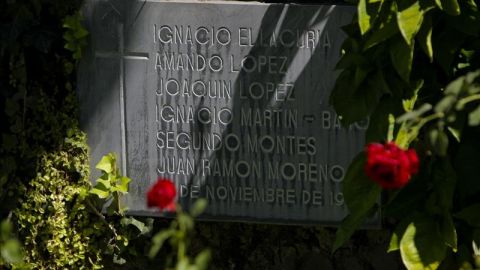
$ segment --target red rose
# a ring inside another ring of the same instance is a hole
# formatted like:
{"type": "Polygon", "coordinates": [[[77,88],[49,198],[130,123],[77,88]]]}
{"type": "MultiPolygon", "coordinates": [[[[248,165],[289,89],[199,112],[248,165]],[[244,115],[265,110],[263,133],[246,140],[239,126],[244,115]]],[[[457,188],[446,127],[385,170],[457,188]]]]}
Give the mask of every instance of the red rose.
{"type": "Polygon", "coordinates": [[[175,203],[176,189],[174,185],[170,180],[162,178],[158,178],[157,182],[150,188],[147,194],[147,203],[148,207],[157,207],[161,210],[174,211],[175,209],[175,203]]]}
{"type": "Polygon", "coordinates": [[[383,145],[378,143],[369,144],[366,149],[367,155],[367,160],[365,168],[365,171],[367,175],[385,189],[390,189],[401,188],[409,182],[411,175],[417,173],[419,168],[419,160],[415,150],[411,149],[406,151],[401,149],[396,145],[391,142],[383,145]]]}

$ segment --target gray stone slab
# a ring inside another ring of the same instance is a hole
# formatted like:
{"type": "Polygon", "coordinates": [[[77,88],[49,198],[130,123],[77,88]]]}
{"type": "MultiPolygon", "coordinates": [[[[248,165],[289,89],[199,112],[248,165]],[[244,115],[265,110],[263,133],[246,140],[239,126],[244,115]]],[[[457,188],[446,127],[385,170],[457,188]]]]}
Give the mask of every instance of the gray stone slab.
{"type": "Polygon", "coordinates": [[[203,219],[301,224],[338,224],[346,215],[341,186],[346,167],[363,146],[366,122],[343,130],[327,102],[337,74],[334,67],[339,58],[341,44],[345,37],[340,28],[351,20],[354,12],[354,7],[322,5],[310,6],[232,2],[199,3],[149,1],[113,1],[87,1],[84,10],[91,37],[89,50],[82,62],[79,74],[79,97],[81,105],[81,123],[88,135],[93,165],[107,152],[116,151],[121,158],[123,172],[133,179],[126,202],[133,215],[162,215],[154,210],[146,208],[145,193],[159,176],[172,179],[178,187],[180,203],[187,209],[197,197],[206,197],[210,203],[203,219]]]}

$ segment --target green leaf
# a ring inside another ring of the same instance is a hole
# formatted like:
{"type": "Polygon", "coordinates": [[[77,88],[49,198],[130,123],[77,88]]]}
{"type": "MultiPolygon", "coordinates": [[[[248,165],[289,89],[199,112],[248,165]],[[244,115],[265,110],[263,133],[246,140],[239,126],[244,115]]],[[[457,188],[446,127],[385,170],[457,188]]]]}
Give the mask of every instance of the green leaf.
{"type": "Polygon", "coordinates": [[[99,198],[104,199],[108,198],[110,196],[110,192],[108,191],[103,190],[96,188],[92,188],[94,189],[91,189],[89,193],[93,194],[98,196],[99,198]]]}
{"type": "Polygon", "coordinates": [[[409,112],[413,111],[416,102],[418,97],[418,92],[421,87],[422,85],[423,87],[423,81],[421,85],[421,86],[416,88],[413,95],[410,99],[406,99],[402,100],[402,102],[403,108],[405,112],[409,112]]]}
{"type": "Polygon", "coordinates": [[[353,88],[358,88],[367,76],[369,71],[368,68],[363,67],[361,66],[357,66],[355,70],[355,72],[353,84],[353,88]]]}
{"type": "Polygon", "coordinates": [[[439,155],[440,156],[446,156],[448,148],[449,142],[448,137],[444,131],[439,129],[431,129],[428,135],[429,135],[429,140],[430,144],[435,151],[435,153],[439,155]]]}
{"type": "Polygon", "coordinates": [[[128,193],[129,186],[128,186],[131,181],[131,179],[127,177],[123,176],[124,177],[121,177],[119,181],[120,183],[116,185],[116,190],[125,194],[126,193],[128,193]]]}
{"type": "Polygon", "coordinates": [[[22,261],[22,253],[21,246],[19,241],[15,239],[9,239],[2,243],[1,252],[2,259],[9,263],[18,263],[22,261]]]}
{"type": "Polygon", "coordinates": [[[181,228],[185,228],[188,231],[192,230],[194,226],[194,222],[193,218],[186,214],[179,213],[177,218],[179,225],[181,228]]]}
{"type": "Polygon", "coordinates": [[[401,221],[396,227],[392,234],[387,252],[390,252],[395,251],[400,249],[400,241],[412,219],[410,218],[405,218],[401,220],[401,221]]]}
{"type": "Polygon", "coordinates": [[[113,261],[115,264],[122,265],[126,263],[126,260],[125,259],[121,257],[116,254],[114,254],[113,261]]]}
{"type": "Polygon", "coordinates": [[[458,129],[450,126],[448,126],[447,129],[450,133],[456,140],[458,142],[460,142],[461,136],[461,130],[458,129]]]}
{"type": "Polygon", "coordinates": [[[437,269],[440,263],[445,256],[446,248],[442,237],[438,232],[437,225],[435,221],[425,218],[418,218],[408,225],[406,230],[401,239],[400,244],[400,251],[403,263],[408,270],[420,270],[429,269],[433,270],[437,269]]]}
{"type": "Polygon", "coordinates": [[[370,22],[370,17],[367,10],[367,0],[359,0],[359,2],[357,6],[358,18],[358,22],[360,29],[362,35],[366,33],[370,28],[371,27],[370,22]]]}
{"type": "Polygon", "coordinates": [[[400,244],[400,239],[399,235],[395,232],[393,232],[391,237],[387,251],[388,252],[386,253],[391,252],[401,249],[400,248],[399,242],[400,244]]]}
{"type": "Polygon", "coordinates": [[[366,161],[366,156],[364,152],[357,155],[350,165],[345,176],[343,183],[344,184],[343,189],[346,205],[351,213],[358,212],[366,212],[374,206],[378,201],[381,190],[379,186],[366,176],[364,169],[366,161]]]}
{"type": "Polygon", "coordinates": [[[441,209],[449,211],[452,207],[453,203],[457,180],[456,172],[448,158],[443,158],[436,161],[433,168],[433,176],[434,190],[437,196],[438,204],[441,209]]]}
{"type": "Polygon", "coordinates": [[[457,0],[436,0],[437,5],[448,14],[451,15],[459,15],[460,13],[460,7],[457,0]]]}
{"type": "MultiPolygon", "coordinates": [[[[361,120],[365,119],[368,115],[369,108],[367,105],[367,95],[359,90],[359,94],[354,92],[358,89],[353,88],[351,83],[354,79],[354,74],[349,70],[343,70],[340,74],[337,80],[334,88],[330,96],[330,103],[335,109],[343,125],[349,126],[348,125],[361,120]]],[[[375,91],[377,89],[372,89],[375,91]]]]}
{"type": "Polygon", "coordinates": [[[453,216],[457,218],[464,221],[471,226],[476,227],[480,227],[480,203],[477,203],[463,209],[453,216]]]}
{"type": "Polygon", "coordinates": [[[391,15],[385,22],[381,24],[379,28],[374,31],[372,31],[365,43],[363,47],[364,51],[388,39],[393,36],[398,32],[398,28],[396,22],[396,20],[391,15]]]}
{"type": "Polygon", "coordinates": [[[435,112],[444,112],[444,113],[451,109],[457,100],[456,96],[452,95],[447,95],[436,104],[435,109],[434,107],[435,112]]]}
{"type": "Polygon", "coordinates": [[[189,265],[188,258],[184,258],[180,260],[179,260],[176,265],[175,270],[190,270],[189,267],[189,265]]]}
{"type": "Polygon", "coordinates": [[[428,112],[432,109],[432,105],[428,103],[425,103],[421,105],[421,107],[413,111],[410,111],[406,110],[407,112],[399,117],[396,121],[399,123],[401,123],[405,122],[409,120],[414,120],[419,118],[424,114],[428,112]]]}
{"type": "Polygon", "coordinates": [[[344,242],[348,240],[355,230],[364,222],[366,217],[371,214],[376,210],[376,206],[381,192],[381,188],[367,177],[364,172],[365,161],[366,157],[363,151],[353,160],[345,176],[343,190],[346,203],[350,213],[343,221],[340,227],[337,231],[333,251],[339,248],[344,242]]]}
{"type": "Polygon", "coordinates": [[[457,250],[457,235],[456,231],[450,212],[446,212],[443,219],[441,225],[440,223],[441,234],[444,238],[445,244],[451,247],[454,252],[458,251],[457,250]]]}
{"type": "Polygon", "coordinates": [[[409,46],[413,46],[413,40],[415,36],[419,30],[422,24],[423,18],[424,13],[420,6],[420,3],[416,0],[411,6],[401,11],[397,12],[397,21],[400,31],[406,42],[409,46]]]}
{"type": "Polygon", "coordinates": [[[155,234],[152,239],[152,247],[151,247],[148,255],[150,259],[153,259],[162,247],[165,241],[176,234],[176,230],[170,229],[166,229],[155,234]]]}
{"type": "Polygon", "coordinates": [[[103,171],[107,173],[111,173],[114,172],[115,166],[116,158],[114,153],[110,153],[106,155],[102,157],[102,158],[96,166],[96,168],[103,171]]]}
{"type": "Polygon", "coordinates": [[[380,141],[389,140],[387,137],[389,129],[389,115],[393,113],[394,115],[398,112],[400,108],[399,103],[396,99],[390,98],[381,99],[374,111],[373,111],[369,120],[369,124],[368,128],[366,132],[366,142],[376,142],[380,141]]]}
{"type": "Polygon", "coordinates": [[[137,228],[139,232],[139,235],[144,235],[150,232],[152,228],[152,227],[148,226],[151,224],[146,224],[138,220],[133,217],[125,217],[121,219],[121,223],[124,227],[125,226],[131,225],[137,228]]]}
{"type": "Polygon", "coordinates": [[[431,16],[430,17],[428,14],[424,16],[424,20],[417,35],[418,40],[419,44],[422,49],[427,55],[432,63],[433,60],[433,56],[432,39],[431,41],[432,33],[432,28],[433,30],[431,16]]]}
{"type": "Polygon", "coordinates": [[[208,203],[206,199],[201,198],[201,199],[196,200],[191,209],[190,210],[190,215],[195,218],[196,217],[203,213],[206,208],[208,203]]]}
{"type": "Polygon", "coordinates": [[[198,254],[195,258],[195,264],[198,270],[203,270],[207,269],[211,256],[211,254],[210,250],[204,250],[198,254]]]}
{"type": "Polygon", "coordinates": [[[0,241],[4,241],[9,238],[12,232],[12,227],[13,227],[10,221],[8,220],[3,220],[0,225],[0,241]]]}
{"type": "Polygon", "coordinates": [[[105,179],[100,178],[96,180],[96,184],[95,187],[100,189],[103,190],[110,190],[111,186],[111,184],[109,180],[105,180],[105,179]]]}
{"type": "Polygon", "coordinates": [[[396,38],[391,41],[390,46],[390,57],[393,65],[395,69],[400,76],[405,82],[409,82],[409,79],[412,65],[413,55],[414,41],[411,42],[411,45],[409,45],[401,38],[396,38]]]}
{"type": "Polygon", "coordinates": [[[479,105],[476,109],[469,113],[468,118],[468,122],[469,126],[476,126],[480,125],[480,107],[479,105]]]}

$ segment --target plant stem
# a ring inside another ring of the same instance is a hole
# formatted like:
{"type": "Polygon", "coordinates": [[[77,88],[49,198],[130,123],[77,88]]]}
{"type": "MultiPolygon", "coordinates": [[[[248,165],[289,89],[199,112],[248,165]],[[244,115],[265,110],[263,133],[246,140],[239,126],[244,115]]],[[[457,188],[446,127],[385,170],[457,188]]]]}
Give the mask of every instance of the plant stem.
{"type": "Polygon", "coordinates": [[[461,108],[466,104],[473,101],[480,100],[480,94],[473,94],[475,95],[468,96],[459,100],[457,106],[461,108]]]}
{"type": "Polygon", "coordinates": [[[115,228],[109,223],[107,221],[104,215],[100,212],[96,208],[90,201],[91,200],[87,199],[85,200],[87,204],[93,211],[97,216],[99,216],[102,221],[103,222],[107,225],[112,232],[114,235],[116,239],[118,235],[115,228]]]}

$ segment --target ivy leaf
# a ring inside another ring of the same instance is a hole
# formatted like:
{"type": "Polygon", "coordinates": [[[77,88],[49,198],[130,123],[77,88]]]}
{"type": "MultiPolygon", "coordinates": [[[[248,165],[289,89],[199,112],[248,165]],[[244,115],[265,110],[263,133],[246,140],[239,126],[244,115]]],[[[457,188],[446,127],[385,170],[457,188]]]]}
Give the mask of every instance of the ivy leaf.
{"type": "Polygon", "coordinates": [[[109,180],[105,180],[105,179],[100,178],[96,180],[96,186],[94,187],[99,188],[101,188],[103,190],[109,190],[111,188],[111,184],[109,180]]]}
{"type": "Polygon", "coordinates": [[[112,153],[110,153],[106,155],[102,157],[102,158],[96,166],[96,168],[110,174],[111,173],[114,171],[114,165],[116,161],[115,155],[112,153]]]}
{"type": "Polygon", "coordinates": [[[358,16],[358,22],[360,29],[362,35],[366,33],[370,28],[371,27],[370,22],[370,17],[367,10],[367,0],[360,0],[357,6],[358,16]]]}
{"type": "Polygon", "coordinates": [[[409,80],[412,64],[413,56],[414,40],[409,46],[404,40],[400,38],[395,38],[390,44],[390,57],[393,65],[395,69],[400,76],[405,82],[409,82],[409,80]]]}
{"type": "Polygon", "coordinates": [[[126,263],[126,260],[118,255],[119,254],[114,254],[113,261],[115,264],[122,265],[126,263]]]}
{"type": "Polygon", "coordinates": [[[423,23],[422,23],[418,33],[417,36],[418,41],[420,46],[425,53],[426,53],[432,63],[433,59],[433,53],[431,37],[432,37],[432,28],[433,30],[431,16],[430,17],[427,13],[424,17],[423,23]]]}
{"type": "Polygon", "coordinates": [[[90,190],[90,193],[93,194],[97,195],[99,198],[104,199],[109,197],[110,193],[108,190],[103,190],[98,188],[94,188],[90,190]]]}
{"type": "Polygon", "coordinates": [[[115,191],[118,191],[124,193],[128,193],[128,185],[131,181],[131,179],[127,177],[121,177],[119,181],[120,183],[116,185],[115,191]]]}
{"type": "Polygon", "coordinates": [[[139,232],[139,235],[144,235],[150,232],[152,228],[152,227],[148,225],[153,225],[147,223],[152,223],[154,221],[149,219],[146,224],[138,220],[133,217],[125,217],[121,219],[121,223],[124,227],[125,226],[131,225],[137,228],[139,232]]]}
{"type": "Polygon", "coordinates": [[[425,218],[418,218],[407,226],[407,228],[400,242],[400,251],[403,262],[407,269],[410,270],[437,269],[440,263],[445,256],[446,250],[446,246],[444,245],[443,238],[438,232],[437,225],[435,221],[425,218]]]}
{"type": "Polygon", "coordinates": [[[424,12],[421,8],[419,2],[415,1],[411,6],[397,13],[397,21],[400,31],[406,42],[409,46],[413,46],[413,39],[419,30],[422,24],[424,12]]]}

